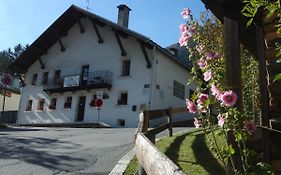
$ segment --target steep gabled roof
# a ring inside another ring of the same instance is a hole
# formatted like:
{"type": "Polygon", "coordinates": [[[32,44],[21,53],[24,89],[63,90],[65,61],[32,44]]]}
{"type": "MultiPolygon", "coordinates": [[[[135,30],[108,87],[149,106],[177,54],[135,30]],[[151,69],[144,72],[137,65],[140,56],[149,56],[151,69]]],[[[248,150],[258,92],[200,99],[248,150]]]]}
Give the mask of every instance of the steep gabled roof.
{"type": "Polygon", "coordinates": [[[115,30],[126,35],[128,35],[135,38],[144,44],[146,47],[151,48],[155,47],[157,49],[178,63],[182,66],[187,67],[184,63],[178,60],[174,55],[164,48],[163,48],[151,40],[147,37],[129,29],[121,26],[109,20],[92,13],[76,6],[73,5],[65,11],[52,25],[37,38],[15,62],[12,67],[20,72],[26,72],[29,66],[31,66],[42,54],[46,53],[49,48],[59,40],[59,38],[66,35],[68,30],[82,18],[88,18],[94,22],[102,26],[106,25],[111,26],[115,30]]]}

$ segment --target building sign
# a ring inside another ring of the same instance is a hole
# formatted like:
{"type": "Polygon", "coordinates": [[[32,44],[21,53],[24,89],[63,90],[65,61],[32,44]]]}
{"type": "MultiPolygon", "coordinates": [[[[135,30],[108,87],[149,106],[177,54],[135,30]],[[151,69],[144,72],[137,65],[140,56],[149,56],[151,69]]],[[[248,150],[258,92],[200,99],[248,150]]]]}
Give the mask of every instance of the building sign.
{"type": "Polygon", "coordinates": [[[103,99],[103,91],[97,91],[96,94],[97,98],[99,99],[103,99]]]}
{"type": "Polygon", "coordinates": [[[2,91],[1,89],[0,94],[4,96],[4,95],[8,97],[11,97],[11,93],[7,91],[3,90],[2,91]]]}
{"type": "Polygon", "coordinates": [[[77,76],[73,76],[67,77],[64,78],[64,87],[74,87],[79,86],[80,77],[78,74],[77,76]]]}

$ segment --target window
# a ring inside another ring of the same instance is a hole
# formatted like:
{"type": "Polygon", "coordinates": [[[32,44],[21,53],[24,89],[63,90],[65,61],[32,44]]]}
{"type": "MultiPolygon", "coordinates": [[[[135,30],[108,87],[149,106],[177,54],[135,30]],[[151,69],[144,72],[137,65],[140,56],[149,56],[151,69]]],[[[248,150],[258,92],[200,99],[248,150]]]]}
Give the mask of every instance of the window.
{"type": "Polygon", "coordinates": [[[73,97],[67,97],[65,103],[64,104],[64,108],[71,108],[72,98],[73,97]]]}
{"type": "Polygon", "coordinates": [[[50,102],[49,110],[50,109],[51,110],[55,110],[56,108],[56,106],[57,98],[52,98],[50,102]]]}
{"type": "Polygon", "coordinates": [[[39,99],[38,103],[37,110],[43,110],[45,101],[45,99],[39,99]]]}
{"type": "Polygon", "coordinates": [[[47,85],[48,81],[48,72],[44,72],[43,74],[42,83],[43,85],[47,85]]]}
{"type": "Polygon", "coordinates": [[[33,74],[32,81],[31,85],[36,85],[37,79],[38,74],[37,76],[37,74],[33,74]]]}
{"type": "Polygon", "coordinates": [[[123,119],[118,119],[117,121],[117,125],[120,126],[125,126],[125,120],[123,119]]]}
{"type": "Polygon", "coordinates": [[[54,82],[56,82],[60,79],[61,75],[61,70],[56,70],[54,74],[54,82]]]}
{"type": "Polygon", "coordinates": [[[194,94],[194,90],[192,89],[190,89],[189,92],[189,99],[191,99],[193,94],[194,94]]]}
{"type": "Polygon", "coordinates": [[[28,104],[27,104],[25,112],[26,111],[31,111],[32,107],[32,100],[28,100],[28,104]]]}
{"type": "Polygon", "coordinates": [[[176,81],[174,81],[173,86],[173,95],[179,98],[184,100],[185,96],[185,86],[182,84],[176,81]]]}
{"type": "Polygon", "coordinates": [[[122,71],[122,76],[129,76],[130,74],[130,60],[123,60],[122,71]]]}
{"type": "Polygon", "coordinates": [[[120,95],[120,96],[117,102],[117,105],[127,105],[128,95],[128,93],[126,92],[122,92],[120,95]]]}

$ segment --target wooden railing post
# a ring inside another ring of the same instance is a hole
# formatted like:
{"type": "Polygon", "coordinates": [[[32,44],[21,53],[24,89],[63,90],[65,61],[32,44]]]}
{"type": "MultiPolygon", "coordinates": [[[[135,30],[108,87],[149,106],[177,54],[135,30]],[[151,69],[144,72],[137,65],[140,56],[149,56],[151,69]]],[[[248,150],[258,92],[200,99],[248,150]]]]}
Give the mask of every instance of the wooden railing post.
{"type": "MultiPolygon", "coordinates": [[[[136,138],[138,133],[143,133],[148,131],[149,123],[149,116],[147,111],[141,111],[140,115],[139,116],[139,124],[135,138],[136,138]]],[[[146,175],[146,173],[142,166],[141,165],[139,161],[138,164],[138,172],[137,170],[138,175],[146,175]]]]}
{"type": "Polygon", "coordinates": [[[173,131],[172,116],[172,107],[169,107],[167,111],[167,120],[169,133],[169,137],[172,137],[173,135],[173,131]]]}
{"type": "Polygon", "coordinates": [[[148,131],[149,125],[149,111],[143,111],[143,118],[144,116],[143,120],[142,133],[144,133],[148,131]]]}

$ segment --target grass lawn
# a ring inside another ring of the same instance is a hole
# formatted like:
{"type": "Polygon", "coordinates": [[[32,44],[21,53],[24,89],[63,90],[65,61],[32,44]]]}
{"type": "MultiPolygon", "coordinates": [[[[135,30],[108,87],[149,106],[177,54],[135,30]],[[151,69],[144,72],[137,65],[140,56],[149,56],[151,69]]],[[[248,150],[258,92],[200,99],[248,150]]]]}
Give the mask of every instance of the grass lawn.
{"type": "MultiPolygon", "coordinates": [[[[214,155],[209,149],[210,146],[204,134],[201,130],[192,130],[187,133],[179,135],[176,135],[172,137],[167,137],[157,141],[156,146],[164,153],[174,162],[185,172],[189,175],[225,175],[224,171],[220,163],[216,160],[214,155]]],[[[137,161],[135,157],[130,163],[125,171],[125,175],[132,175],[136,172],[137,166],[137,161]]],[[[223,139],[219,139],[219,144],[225,144],[223,139]]]]}

